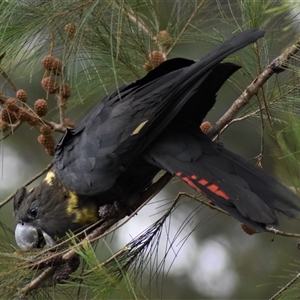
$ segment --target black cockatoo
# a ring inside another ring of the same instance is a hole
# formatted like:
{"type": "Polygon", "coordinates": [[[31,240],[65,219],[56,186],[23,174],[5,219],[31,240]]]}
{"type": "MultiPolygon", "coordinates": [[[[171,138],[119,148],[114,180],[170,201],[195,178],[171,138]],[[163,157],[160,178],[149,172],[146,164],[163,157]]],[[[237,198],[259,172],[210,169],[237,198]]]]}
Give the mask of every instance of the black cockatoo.
{"type": "Polygon", "coordinates": [[[220,63],[229,55],[262,37],[265,32],[258,30],[248,30],[237,35],[228,40],[198,62],[186,59],[178,58],[168,60],[139,80],[121,87],[103,99],[80,123],[75,129],[68,130],[56,146],[53,168],[39,185],[28,192],[23,187],[17,191],[14,201],[14,212],[18,223],[15,234],[17,243],[21,249],[28,250],[48,244],[53,245],[55,240],[63,237],[69,230],[73,231],[99,220],[98,209],[103,205],[119,201],[124,203],[134,195],[145,191],[151,184],[153,179],[161,169],[173,174],[196,190],[203,193],[217,205],[244,224],[258,231],[263,231],[267,225],[278,225],[277,212],[293,218],[298,214],[300,207],[299,198],[289,189],[241,157],[224,148],[221,144],[212,141],[203,133],[199,127],[207,113],[214,105],[217,92],[224,83],[240,67],[232,63],[220,63]]]}

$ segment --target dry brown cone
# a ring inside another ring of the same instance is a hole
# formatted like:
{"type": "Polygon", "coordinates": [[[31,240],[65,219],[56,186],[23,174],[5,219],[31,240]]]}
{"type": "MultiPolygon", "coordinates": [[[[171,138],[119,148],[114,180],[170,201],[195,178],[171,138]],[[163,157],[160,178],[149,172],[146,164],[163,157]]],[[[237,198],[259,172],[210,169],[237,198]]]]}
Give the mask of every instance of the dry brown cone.
{"type": "Polygon", "coordinates": [[[71,274],[77,270],[80,264],[80,260],[78,256],[75,256],[75,257],[65,263],[66,264],[61,265],[56,269],[54,275],[53,273],[53,278],[54,282],[59,283],[64,283],[64,281],[69,279],[70,275],[71,274]]]}
{"type": "Polygon", "coordinates": [[[17,112],[19,108],[18,104],[17,103],[16,99],[12,98],[10,98],[6,100],[5,105],[7,109],[11,112],[17,112]]]}
{"type": "Polygon", "coordinates": [[[39,120],[40,120],[37,116],[32,114],[33,113],[28,113],[28,118],[27,123],[32,126],[35,126],[39,124],[39,120]]]}
{"type": "Polygon", "coordinates": [[[17,113],[16,116],[19,121],[23,122],[27,122],[29,120],[30,116],[29,112],[24,108],[20,108],[17,113]]]}
{"type": "Polygon", "coordinates": [[[73,39],[75,35],[76,31],[76,27],[77,28],[75,23],[68,23],[70,24],[66,24],[64,28],[65,31],[67,36],[69,39],[73,39]]]}
{"type": "Polygon", "coordinates": [[[155,68],[165,61],[166,60],[166,56],[161,51],[155,50],[149,55],[148,60],[143,66],[144,70],[147,72],[148,72],[155,68]]]}
{"type": "Polygon", "coordinates": [[[26,91],[22,89],[19,89],[16,93],[16,98],[19,100],[23,102],[26,102],[28,98],[26,91]]]}
{"type": "Polygon", "coordinates": [[[45,152],[50,156],[54,156],[55,152],[55,146],[51,147],[45,148],[45,152]]]}
{"type": "Polygon", "coordinates": [[[159,32],[156,38],[156,41],[158,45],[166,50],[170,48],[172,44],[172,39],[169,33],[165,30],[159,32]]]}
{"type": "Polygon", "coordinates": [[[9,112],[6,108],[2,108],[1,113],[1,117],[2,121],[7,122],[9,124],[13,124],[17,119],[15,113],[11,112],[9,112]]]}
{"type": "Polygon", "coordinates": [[[48,104],[46,100],[42,99],[39,99],[35,101],[34,105],[34,109],[36,113],[39,117],[41,117],[45,116],[48,112],[48,104]]]}
{"type": "Polygon", "coordinates": [[[259,232],[259,231],[256,230],[250,227],[243,223],[241,223],[241,227],[245,233],[249,234],[247,235],[252,235],[259,232]]]}
{"type": "Polygon", "coordinates": [[[70,97],[71,95],[71,89],[69,84],[67,83],[66,83],[62,86],[62,90],[61,90],[63,98],[66,99],[70,97]]]}
{"type": "Polygon", "coordinates": [[[4,132],[7,131],[8,127],[9,129],[9,124],[6,122],[2,120],[0,120],[0,131],[4,132]]]}
{"type": "Polygon", "coordinates": [[[42,64],[46,70],[51,71],[53,66],[54,58],[52,55],[48,55],[44,57],[42,61],[42,64]]]}
{"type": "Polygon", "coordinates": [[[51,156],[55,155],[54,154],[55,147],[56,143],[55,140],[52,135],[44,135],[42,134],[38,136],[38,142],[44,147],[47,154],[51,156]]]}
{"type": "Polygon", "coordinates": [[[57,90],[57,87],[53,78],[51,77],[45,77],[41,82],[41,84],[45,91],[50,94],[54,94],[57,90]]]}
{"type": "Polygon", "coordinates": [[[212,126],[210,122],[208,121],[203,122],[200,126],[200,130],[201,128],[202,132],[206,134],[212,126]]]}
{"type": "Polygon", "coordinates": [[[41,134],[46,136],[47,135],[51,135],[52,131],[51,127],[47,125],[46,126],[45,124],[40,127],[40,132],[41,134]]]}
{"type": "Polygon", "coordinates": [[[62,69],[62,63],[60,59],[56,58],[55,58],[52,65],[52,72],[56,75],[61,75],[62,69]]]}

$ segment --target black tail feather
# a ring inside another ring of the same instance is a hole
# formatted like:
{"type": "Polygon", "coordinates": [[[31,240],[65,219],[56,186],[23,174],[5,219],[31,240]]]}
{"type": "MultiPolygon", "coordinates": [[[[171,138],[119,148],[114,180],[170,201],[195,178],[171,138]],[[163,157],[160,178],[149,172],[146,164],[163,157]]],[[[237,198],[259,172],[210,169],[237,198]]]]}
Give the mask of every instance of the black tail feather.
{"type": "Polygon", "coordinates": [[[300,200],[298,196],[271,176],[268,175],[258,168],[254,166],[246,160],[224,148],[220,145],[210,141],[201,131],[195,134],[195,130],[182,129],[172,132],[169,131],[165,136],[161,137],[149,151],[145,157],[150,162],[173,174],[188,184],[194,189],[203,193],[217,205],[226,211],[238,220],[254,229],[260,230],[264,230],[267,225],[278,225],[277,213],[281,213],[289,217],[296,217],[300,211],[300,200]]]}

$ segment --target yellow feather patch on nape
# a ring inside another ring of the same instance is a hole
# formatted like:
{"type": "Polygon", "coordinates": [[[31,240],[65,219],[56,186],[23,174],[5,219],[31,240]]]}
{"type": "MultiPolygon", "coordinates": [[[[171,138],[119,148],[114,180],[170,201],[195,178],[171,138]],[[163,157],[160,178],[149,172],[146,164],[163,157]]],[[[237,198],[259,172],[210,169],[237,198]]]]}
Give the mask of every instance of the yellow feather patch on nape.
{"type": "Polygon", "coordinates": [[[78,197],[75,192],[69,191],[69,196],[67,200],[68,201],[67,208],[67,212],[68,216],[76,215],[75,216],[73,220],[74,223],[77,223],[83,226],[97,221],[99,218],[96,203],[95,205],[83,206],[80,209],[78,201],[78,197]]]}
{"type": "Polygon", "coordinates": [[[46,176],[44,180],[42,181],[45,181],[49,186],[53,185],[53,180],[55,177],[55,173],[53,171],[49,171],[46,176]]]}

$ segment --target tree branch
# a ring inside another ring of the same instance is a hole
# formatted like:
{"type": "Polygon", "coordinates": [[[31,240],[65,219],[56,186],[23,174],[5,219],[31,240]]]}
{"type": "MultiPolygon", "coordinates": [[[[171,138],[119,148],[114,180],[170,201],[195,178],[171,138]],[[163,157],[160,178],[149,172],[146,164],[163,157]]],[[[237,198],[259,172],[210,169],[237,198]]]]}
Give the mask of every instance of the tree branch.
{"type": "Polygon", "coordinates": [[[300,45],[300,39],[294,44],[285,50],[282,54],[277,57],[268,65],[266,67],[263,72],[259,75],[254,80],[234,102],[227,112],[211,127],[207,134],[210,138],[214,138],[223,128],[228,127],[227,125],[232,121],[235,115],[239,112],[241,108],[245,106],[249,101],[258,91],[271,76],[275,73],[279,73],[285,70],[287,66],[288,60],[295,54],[299,51],[300,45]]]}

